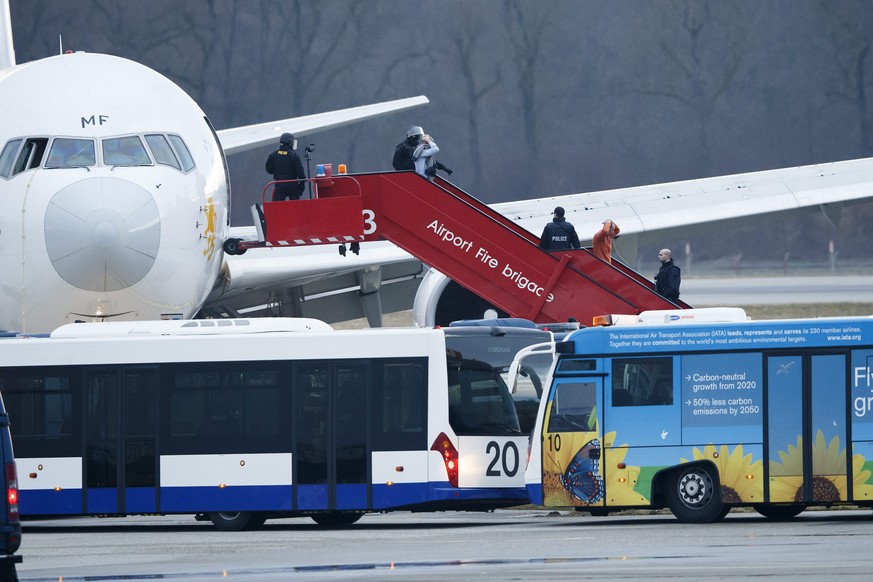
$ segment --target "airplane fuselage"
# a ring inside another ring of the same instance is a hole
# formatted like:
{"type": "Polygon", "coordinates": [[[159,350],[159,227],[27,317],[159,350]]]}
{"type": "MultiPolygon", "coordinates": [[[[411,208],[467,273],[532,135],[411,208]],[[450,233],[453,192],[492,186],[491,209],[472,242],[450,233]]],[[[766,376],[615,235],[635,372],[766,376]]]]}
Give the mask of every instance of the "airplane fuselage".
{"type": "Polygon", "coordinates": [[[183,90],[157,72],[132,61],[102,54],[73,53],[47,58],[0,71],[0,328],[30,333],[50,331],[63,322],[192,318],[212,288],[222,266],[222,242],[227,238],[229,190],[224,153],[203,111],[183,90]]]}

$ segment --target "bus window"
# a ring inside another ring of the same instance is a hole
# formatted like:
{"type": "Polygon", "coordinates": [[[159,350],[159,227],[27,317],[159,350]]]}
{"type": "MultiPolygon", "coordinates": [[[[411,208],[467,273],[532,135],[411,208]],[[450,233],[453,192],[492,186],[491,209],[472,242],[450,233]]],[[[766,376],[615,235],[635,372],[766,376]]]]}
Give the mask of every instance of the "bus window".
{"type": "Polygon", "coordinates": [[[520,430],[528,435],[535,425],[537,412],[545,383],[553,362],[553,355],[550,351],[538,353],[534,352],[526,354],[518,366],[515,373],[511,375],[511,390],[519,419],[520,430]]]}
{"type": "Polygon", "coordinates": [[[337,364],[336,369],[336,391],[334,395],[334,431],[336,462],[336,483],[365,483],[367,479],[367,407],[368,367],[360,362],[352,364],[337,364]]]}
{"type": "Polygon", "coordinates": [[[415,450],[426,448],[427,400],[426,384],[427,378],[426,361],[384,362],[378,374],[379,379],[372,388],[373,440],[373,449],[378,450],[415,450]]]}
{"type": "Polygon", "coordinates": [[[0,177],[9,178],[12,172],[13,163],[20,144],[22,140],[20,138],[8,141],[0,154],[0,177]]]}
{"type": "Polygon", "coordinates": [[[85,381],[86,419],[86,488],[103,488],[116,487],[118,483],[118,432],[120,427],[119,410],[119,393],[120,389],[118,375],[114,370],[88,373],[85,381]]]}
{"type": "Polygon", "coordinates": [[[174,374],[169,399],[170,432],[167,445],[175,454],[243,452],[269,452],[281,446],[277,439],[282,435],[284,423],[280,419],[281,411],[290,409],[290,405],[282,400],[282,391],[278,384],[278,371],[268,368],[238,365],[234,370],[219,370],[213,365],[190,365],[174,374]]]}
{"type": "Polygon", "coordinates": [[[557,372],[579,372],[592,371],[596,369],[596,360],[590,359],[562,359],[559,363],[557,372]]]}
{"type": "Polygon", "coordinates": [[[93,140],[84,138],[55,138],[52,143],[45,165],[46,168],[71,168],[93,166],[96,162],[95,144],[93,140]]]}
{"type": "Polygon", "coordinates": [[[449,360],[448,381],[449,407],[449,423],[458,435],[491,434],[497,433],[508,434],[520,433],[517,415],[509,390],[497,370],[491,366],[475,360],[449,360]]]}
{"type": "Polygon", "coordinates": [[[565,432],[592,431],[596,430],[596,384],[591,381],[582,381],[580,382],[563,382],[556,385],[554,393],[548,427],[548,432],[565,432]]]}
{"type": "Polygon", "coordinates": [[[181,167],[174,153],[165,136],[160,134],[151,134],[145,136],[146,141],[157,163],[170,166],[180,170],[181,167]]]}
{"type": "Polygon", "coordinates": [[[614,359],[612,363],[612,406],[620,406],[673,405],[673,374],[672,357],[660,357],[658,358],[642,358],[614,359]]]}
{"type": "Polygon", "coordinates": [[[300,365],[295,371],[296,406],[297,410],[295,429],[298,452],[296,466],[298,483],[313,484],[327,484],[329,479],[329,469],[330,451],[328,447],[330,436],[329,412],[330,408],[330,394],[329,390],[330,372],[327,364],[317,363],[300,365]]]}
{"type": "Polygon", "coordinates": [[[123,376],[124,393],[122,407],[124,415],[124,426],[125,446],[123,450],[125,461],[126,485],[133,487],[152,487],[156,485],[156,465],[155,430],[157,418],[157,379],[153,370],[129,370],[123,376]]]}
{"type": "Polygon", "coordinates": [[[32,370],[27,373],[10,375],[0,380],[0,390],[8,406],[14,406],[16,413],[14,421],[16,449],[21,457],[55,456],[59,454],[75,455],[80,453],[80,443],[77,429],[79,424],[74,421],[73,390],[69,375],[55,372],[44,374],[32,370]]]}

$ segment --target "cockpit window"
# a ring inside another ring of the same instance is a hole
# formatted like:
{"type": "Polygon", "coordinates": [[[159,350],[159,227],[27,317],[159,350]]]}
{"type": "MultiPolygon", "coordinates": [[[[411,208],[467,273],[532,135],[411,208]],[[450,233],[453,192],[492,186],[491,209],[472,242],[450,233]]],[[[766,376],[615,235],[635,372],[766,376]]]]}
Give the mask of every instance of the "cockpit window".
{"type": "MultiPolygon", "coordinates": [[[[0,152],[0,178],[8,179],[20,173],[41,167],[51,169],[95,166],[97,162],[97,141],[91,138],[55,137],[20,137],[8,140],[0,152]]],[[[155,133],[145,135],[145,143],[140,135],[117,136],[100,140],[101,165],[115,167],[153,166],[155,163],[172,167],[185,173],[195,168],[194,160],[181,136],[173,134],[155,133]]]]}
{"type": "Polygon", "coordinates": [[[166,137],[161,134],[151,134],[145,136],[148,145],[157,163],[171,166],[180,170],[180,165],[166,137]]]}
{"type": "Polygon", "coordinates": [[[15,155],[23,139],[15,139],[8,142],[0,153],[0,175],[4,178],[9,178],[12,172],[13,163],[15,159],[15,155]]]}
{"type": "Polygon", "coordinates": [[[125,136],[116,138],[109,138],[102,140],[103,160],[105,165],[114,166],[147,166],[153,164],[139,136],[125,136]]]}
{"type": "Polygon", "coordinates": [[[180,136],[171,134],[168,135],[168,136],[177,153],[182,164],[183,171],[186,173],[195,167],[194,161],[186,145],[180,136]]]}
{"type": "Polygon", "coordinates": [[[90,139],[78,138],[55,138],[52,143],[50,148],[48,157],[45,163],[45,168],[67,168],[91,166],[96,165],[96,157],[94,141],[90,139]]]}
{"type": "Polygon", "coordinates": [[[41,163],[48,143],[48,138],[28,138],[23,145],[17,157],[13,168],[12,175],[15,175],[24,171],[38,167],[41,163]]]}

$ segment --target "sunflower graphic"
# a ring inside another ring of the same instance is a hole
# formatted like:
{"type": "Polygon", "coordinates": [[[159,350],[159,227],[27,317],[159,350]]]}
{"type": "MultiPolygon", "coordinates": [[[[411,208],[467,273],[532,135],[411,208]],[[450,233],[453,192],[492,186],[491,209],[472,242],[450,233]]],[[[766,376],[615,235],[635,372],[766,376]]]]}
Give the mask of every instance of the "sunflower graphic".
{"type": "MultiPolygon", "coordinates": [[[[608,465],[605,469],[607,506],[629,506],[650,505],[650,500],[637,490],[640,471],[640,466],[626,466],[620,469],[619,465],[623,464],[628,452],[628,445],[625,443],[620,445],[608,447],[604,452],[608,465]]],[[[605,443],[616,443],[616,431],[614,431],[607,434],[604,438],[605,443]]],[[[646,483],[647,488],[651,483],[646,483]]]]}
{"type": "MultiPolygon", "coordinates": [[[[718,471],[722,494],[722,500],[726,503],[759,502],[763,501],[763,465],[761,460],[752,461],[752,453],[744,454],[742,445],[738,445],[730,452],[726,444],[717,449],[715,445],[707,444],[702,452],[697,447],[693,449],[693,460],[700,460],[705,459],[714,462],[718,471]]],[[[682,463],[689,461],[683,458],[682,463]]]]}
{"type": "Polygon", "coordinates": [[[865,468],[867,462],[864,456],[860,454],[853,454],[852,460],[853,468],[853,499],[858,501],[865,500],[873,500],[873,480],[871,471],[865,468]]]}
{"type": "MultiPolygon", "coordinates": [[[[841,448],[839,436],[835,436],[827,444],[822,430],[818,429],[812,448],[812,466],[815,474],[812,478],[812,501],[824,502],[848,501],[848,484],[845,449],[841,448]]],[[[787,451],[779,451],[780,462],[770,460],[770,496],[772,502],[804,502],[803,483],[803,437],[798,436],[796,446],[790,444],[787,451]]],[[[852,458],[853,490],[855,500],[873,500],[873,484],[868,483],[871,479],[871,472],[864,468],[866,461],[862,454],[854,454],[852,458]]]]}

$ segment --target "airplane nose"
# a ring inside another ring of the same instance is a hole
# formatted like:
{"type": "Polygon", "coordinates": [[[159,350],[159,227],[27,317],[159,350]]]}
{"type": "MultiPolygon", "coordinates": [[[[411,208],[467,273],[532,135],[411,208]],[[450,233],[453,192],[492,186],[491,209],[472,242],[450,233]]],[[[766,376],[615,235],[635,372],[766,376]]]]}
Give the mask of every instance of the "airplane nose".
{"type": "Polygon", "coordinates": [[[138,282],[148,273],[155,261],[161,240],[161,225],[158,207],[151,194],[139,185],[119,178],[100,177],[87,179],[71,184],[55,193],[47,207],[44,224],[46,249],[50,260],[58,274],[70,284],[83,290],[101,292],[122,290],[138,282]]]}

